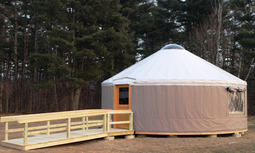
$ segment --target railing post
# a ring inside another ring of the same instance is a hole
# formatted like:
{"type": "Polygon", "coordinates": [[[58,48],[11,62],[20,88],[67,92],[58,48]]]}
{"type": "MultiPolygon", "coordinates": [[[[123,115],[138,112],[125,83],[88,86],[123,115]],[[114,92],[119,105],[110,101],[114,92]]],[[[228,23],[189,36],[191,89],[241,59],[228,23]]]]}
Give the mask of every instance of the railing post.
{"type": "Polygon", "coordinates": [[[24,126],[24,145],[27,145],[28,133],[28,123],[25,123],[24,126]]]}
{"type": "Polygon", "coordinates": [[[104,114],[103,119],[103,132],[106,133],[107,131],[107,127],[106,120],[107,116],[108,115],[104,114]]]}
{"type": "Polygon", "coordinates": [[[110,132],[111,124],[110,125],[111,114],[109,113],[107,113],[107,125],[106,123],[107,127],[107,132],[110,132]]]}
{"type": "Polygon", "coordinates": [[[71,118],[68,118],[67,123],[67,138],[70,138],[71,124],[71,118]]]}
{"type": "Polygon", "coordinates": [[[129,119],[130,123],[129,126],[129,130],[133,130],[133,112],[131,112],[130,115],[129,119]]]}
{"type": "Polygon", "coordinates": [[[83,124],[82,129],[84,132],[85,130],[85,117],[82,118],[82,124],[83,122],[82,126],[83,124]]]}
{"type": "Polygon", "coordinates": [[[88,126],[89,122],[88,124],[89,120],[88,122],[88,117],[86,117],[86,130],[88,130],[88,126]]]}
{"type": "Polygon", "coordinates": [[[5,122],[5,141],[8,141],[8,122],[5,122]]]}
{"type": "Polygon", "coordinates": [[[50,135],[50,121],[47,121],[47,135],[50,135]]]}

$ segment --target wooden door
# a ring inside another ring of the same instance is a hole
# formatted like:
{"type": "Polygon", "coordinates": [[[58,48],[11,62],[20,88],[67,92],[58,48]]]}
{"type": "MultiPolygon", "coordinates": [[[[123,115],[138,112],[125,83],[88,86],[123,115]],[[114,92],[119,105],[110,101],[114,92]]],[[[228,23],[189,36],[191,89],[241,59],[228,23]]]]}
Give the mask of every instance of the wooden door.
{"type": "MultiPolygon", "coordinates": [[[[131,87],[128,85],[117,85],[119,86],[115,86],[114,91],[114,109],[117,110],[130,110],[131,108],[131,87]]],[[[129,119],[129,115],[127,114],[115,115],[114,117],[114,121],[128,121],[129,119]]],[[[113,127],[120,128],[127,128],[130,126],[127,124],[118,124],[120,125],[116,125],[113,127]]]]}

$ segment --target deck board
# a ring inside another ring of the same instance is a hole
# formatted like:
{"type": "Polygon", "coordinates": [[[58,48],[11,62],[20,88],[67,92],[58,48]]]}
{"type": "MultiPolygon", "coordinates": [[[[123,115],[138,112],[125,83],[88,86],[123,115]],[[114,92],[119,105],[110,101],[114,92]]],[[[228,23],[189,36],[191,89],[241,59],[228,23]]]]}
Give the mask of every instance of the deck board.
{"type": "MultiPolygon", "coordinates": [[[[36,136],[28,137],[27,145],[24,145],[24,139],[22,138],[12,139],[7,141],[3,141],[4,146],[8,145],[8,147],[17,148],[17,146],[23,147],[26,150],[45,147],[63,144],[81,141],[88,140],[96,138],[102,138],[108,136],[108,134],[103,132],[103,128],[97,128],[95,129],[84,130],[79,130],[71,131],[71,136],[68,140],[67,136],[67,132],[56,133],[49,135],[40,135],[36,136]],[[92,137],[95,136],[97,137],[92,137]]],[[[133,131],[131,131],[127,129],[123,129],[111,128],[109,131],[109,135],[120,135],[133,134],[133,131]]]]}

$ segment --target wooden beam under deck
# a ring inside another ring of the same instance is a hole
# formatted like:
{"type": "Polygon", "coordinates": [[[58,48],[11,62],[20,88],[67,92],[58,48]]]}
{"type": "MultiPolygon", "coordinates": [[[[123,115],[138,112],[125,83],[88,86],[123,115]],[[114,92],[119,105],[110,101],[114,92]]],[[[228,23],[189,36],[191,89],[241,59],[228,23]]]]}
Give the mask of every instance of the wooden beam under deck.
{"type": "Polygon", "coordinates": [[[187,135],[213,135],[217,134],[215,135],[220,134],[230,134],[243,133],[247,131],[249,129],[245,129],[245,130],[232,131],[224,132],[210,132],[194,133],[176,133],[160,132],[135,132],[135,134],[146,135],[177,135],[175,136],[182,135],[180,136],[187,135]]]}

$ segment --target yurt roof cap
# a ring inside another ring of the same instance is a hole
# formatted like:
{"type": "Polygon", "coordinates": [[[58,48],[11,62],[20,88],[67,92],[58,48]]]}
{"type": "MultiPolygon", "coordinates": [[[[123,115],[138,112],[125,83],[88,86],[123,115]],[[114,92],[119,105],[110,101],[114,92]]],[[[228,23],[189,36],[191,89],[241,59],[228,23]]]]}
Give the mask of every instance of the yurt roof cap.
{"type": "Polygon", "coordinates": [[[185,48],[181,46],[176,44],[170,44],[165,46],[160,50],[156,52],[148,57],[140,61],[129,67],[117,74],[106,80],[101,84],[104,86],[111,86],[124,84],[135,85],[197,85],[230,86],[246,86],[248,83],[216,66],[197,56],[184,49],[185,48]]]}
{"type": "Polygon", "coordinates": [[[178,49],[185,50],[185,48],[180,45],[174,44],[167,44],[169,45],[165,45],[161,50],[174,49],[178,49]]]}

